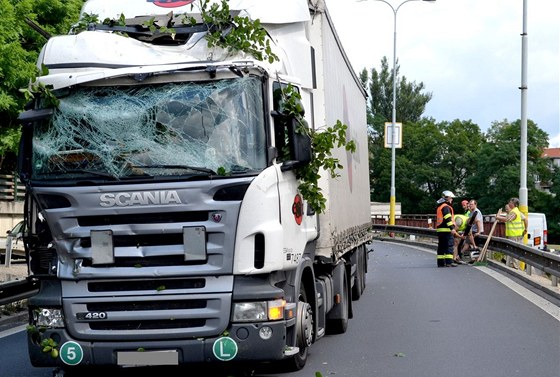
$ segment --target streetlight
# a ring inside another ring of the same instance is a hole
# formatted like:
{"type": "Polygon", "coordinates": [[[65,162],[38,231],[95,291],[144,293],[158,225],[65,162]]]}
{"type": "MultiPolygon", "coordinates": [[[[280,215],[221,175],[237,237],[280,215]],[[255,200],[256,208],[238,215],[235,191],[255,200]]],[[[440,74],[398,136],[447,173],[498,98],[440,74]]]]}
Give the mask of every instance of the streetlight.
{"type": "Polygon", "coordinates": [[[396,61],[397,21],[397,13],[401,6],[407,2],[416,1],[434,2],[437,0],[406,0],[401,3],[395,8],[387,0],[374,0],[385,3],[392,9],[394,16],[394,30],[393,53],[393,101],[392,106],[391,147],[391,151],[392,155],[391,160],[391,178],[390,201],[390,206],[389,225],[395,225],[395,206],[396,202],[395,185],[395,170],[396,150],[395,146],[396,134],[396,84],[397,80],[396,73],[396,61]]]}

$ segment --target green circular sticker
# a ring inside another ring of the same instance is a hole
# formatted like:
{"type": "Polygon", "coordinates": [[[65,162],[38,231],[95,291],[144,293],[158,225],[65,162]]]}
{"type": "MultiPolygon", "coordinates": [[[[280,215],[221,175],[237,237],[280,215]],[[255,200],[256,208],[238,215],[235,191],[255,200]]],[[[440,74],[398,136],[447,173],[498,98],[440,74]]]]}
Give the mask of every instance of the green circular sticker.
{"type": "Polygon", "coordinates": [[[60,358],[65,364],[70,365],[77,365],[82,361],[83,357],[83,352],[82,348],[78,343],[71,341],[64,343],[60,348],[59,354],[60,358]]]}
{"type": "Polygon", "coordinates": [[[228,337],[223,337],[216,340],[213,345],[213,350],[214,356],[218,359],[222,361],[228,361],[234,359],[238,351],[238,347],[236,343],[232,338],[228,337]]]}

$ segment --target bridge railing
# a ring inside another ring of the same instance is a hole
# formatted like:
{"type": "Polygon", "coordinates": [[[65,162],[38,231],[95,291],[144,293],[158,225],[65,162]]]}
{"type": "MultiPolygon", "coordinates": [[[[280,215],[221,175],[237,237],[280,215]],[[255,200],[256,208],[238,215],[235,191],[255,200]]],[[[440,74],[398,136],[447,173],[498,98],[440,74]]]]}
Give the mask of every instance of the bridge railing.
{"type": "Polygon", "coordinates": [[[25,187],[16,175],[0,175],[0,200],[5,201],[13,201],[24,200],[25,194],[25,187]]]}
{"type": "MultiPolygon", "coordinates": [[[[425,228],[435,227],[435,215],[419,214],[409,214],[405,215],[401,215],[395,218],[395,225],[419,227],[427,227],[425,228]]],[[[484,233],[489,234],[495,219],[495,214],[490,215],[483,215],[484,233]]],[[[388,224],[388,216],[384,215],[378,215],[372,214],[372,224],[388,224]]],[[[505,224],[500,222],[496,224],[496,226],[493,235],[497,237],[505,237],[505,224]]]]}
{"type": "MultiPolygon", "coordinates": [[[[551,275],[551,282],[553,286],[558,286],[558,278],[560,278],[560,255],[555,252],[544,251],[515,242],[499,236],[492,236],[487,247],[490,251],[503,253],[524,262],[527,266],[526,273],[531,274],[533,268],[542,271],[551,275]]],[[[425,226],[410,226],[398,225],[378,224],[372,219],[373,224],[372,229],[378,233],[378,238],[391,238],[397,240],[395,234],[408,236],[412,235],[421,238],[433,239],[432,244],[436,245],[437,235],[436,230],[425,226]]],[[[488,239],[488,235],[481,235],[475,239],[478,248],[482,248],[488,239]]],[[[410,242],[410,238],[401,237],[401,241],[410,242]]],[[[413,243],[418,243],[418,240],[413,243]]]]}

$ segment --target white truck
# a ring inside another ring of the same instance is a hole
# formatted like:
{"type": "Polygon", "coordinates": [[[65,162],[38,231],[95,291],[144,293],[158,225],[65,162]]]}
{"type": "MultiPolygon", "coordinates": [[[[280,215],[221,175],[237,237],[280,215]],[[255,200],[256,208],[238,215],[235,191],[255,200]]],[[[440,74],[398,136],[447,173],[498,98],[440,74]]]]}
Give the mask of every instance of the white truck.
{"type": "Polygon", "coordinates": [[[260,61],[249,55],[208,47],[205,37],[210,24],[181,24],[177,15],[198,13],[197,1],[89,0],[82,9],[82,17],[96,15],[98,19],[113,21],[88,25],[87,31],[49,38],[37,62],[45,74],[36,79],[59,101],[47,101],[43,94],[20,117],[23,126],[18,174],[27,187],[24,240],[33,279],[40,280],[40,292],[29,300],[28,351],[33,367],[52,367],[56,376],[80,373],[84,368],[168,365],[277,362],[294,371],[304,367],[310,346],[328,333],[344,333],[352,313],[352,301],[359,298],[365,287],[369,244],[372,238],[369,205],[368,144],[366,128],[366,95],[341,46],[323,1],[291,0],[229,1],[229,10],[261,22],[280,61],[260,61]],[[295,122],[283,113],[280,89],[290,84],[300,92],[308,125],[317,130],[340,121],[348,126],[347,138],[356,142],[356,151],[333,150],[343,167],[337,179],[323,173],[319,185],[327,201],[325,212],[318,212],[302,198],[294,168],[310,162],[310,141],[285,130],[295,122]]]}

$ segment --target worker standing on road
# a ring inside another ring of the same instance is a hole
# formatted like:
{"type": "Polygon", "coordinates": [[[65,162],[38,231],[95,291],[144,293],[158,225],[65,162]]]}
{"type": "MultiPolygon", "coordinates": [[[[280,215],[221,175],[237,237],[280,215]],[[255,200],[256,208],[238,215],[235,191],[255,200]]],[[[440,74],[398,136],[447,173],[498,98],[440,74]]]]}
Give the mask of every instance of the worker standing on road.
{"type": "MultiPolygon", "coordinates": [[[[497,220],[505,223],[506,231],[505,229],[506,238],[522,244],[524,235],[527,231],[528,225],[528,220],[519,209],[519,198],[511,198],[505,206],[507,214],[504,216],[497,217],[497,220]]],[[[514,258],[508,255],[506,258],[506,266],[519,269],[519,262],[514,258]]]]}
{"type": "Polygon", "coordinates": [[[450,191],[443,191],[442,197],[437,201],[436,218],[436,230],[438,237],[437,260],[437,267],[455,267],[458,265],[453,261],[454,237],[460,237],[455,229],[454,216],[454,211],[452,206],[452,202],[455,195],[450,191]]]}

